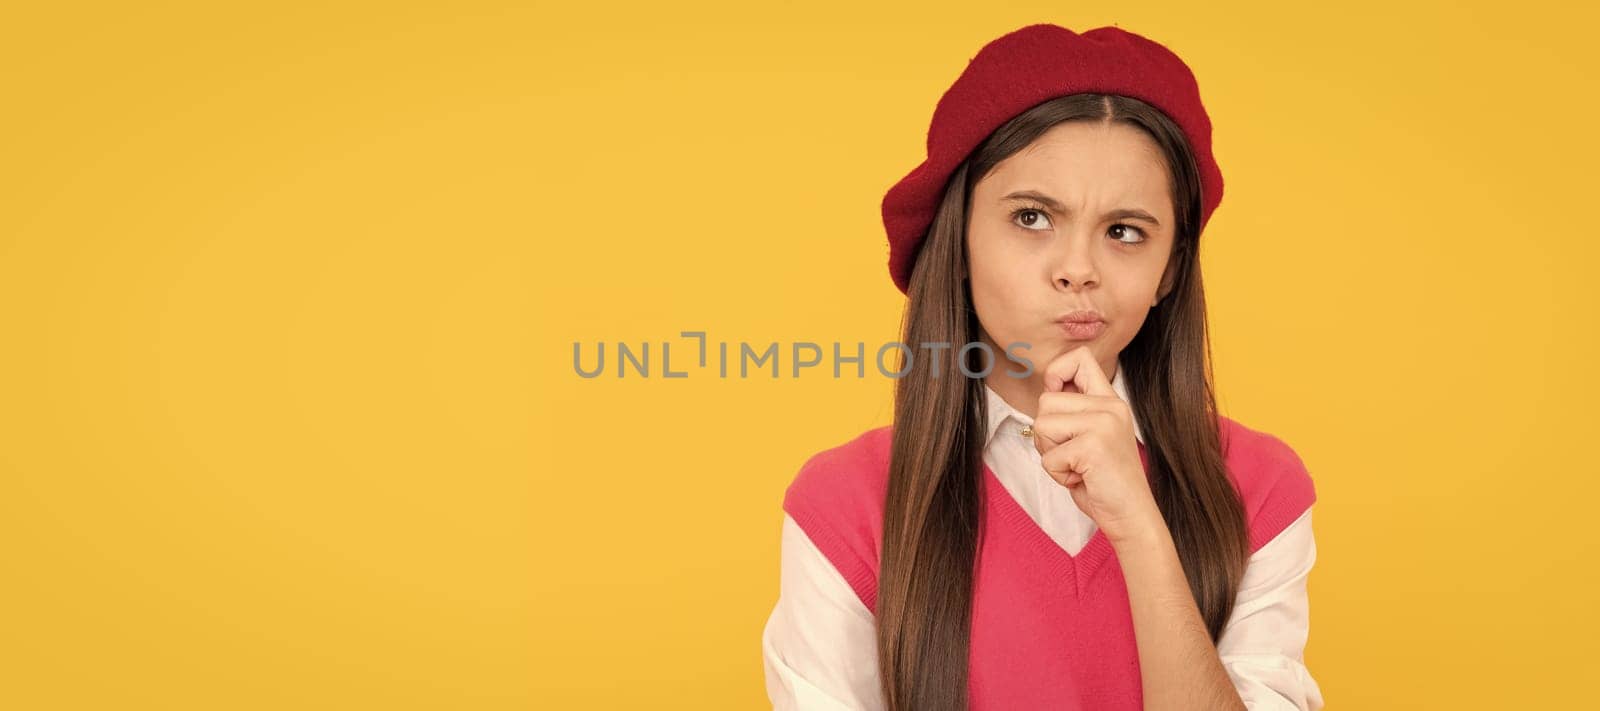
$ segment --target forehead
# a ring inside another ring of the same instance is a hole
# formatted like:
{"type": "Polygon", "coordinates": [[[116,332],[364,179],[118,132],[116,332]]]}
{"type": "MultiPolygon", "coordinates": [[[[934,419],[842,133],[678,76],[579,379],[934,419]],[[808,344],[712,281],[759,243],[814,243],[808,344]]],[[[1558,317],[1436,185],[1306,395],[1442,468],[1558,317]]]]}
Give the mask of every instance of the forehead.
{"type": "Polygon", "coordinates": [[[1138,200],[1145,209],[1170,211],[1170,179],[1159,146],[1143,130],[1126,124],[1082,121],[1069,121],[1052,127],[1033,142],[998,164],[974,189],[979,192],[997,197],[1014,190],[1037,189],[1070,203],[1138,200]]]}

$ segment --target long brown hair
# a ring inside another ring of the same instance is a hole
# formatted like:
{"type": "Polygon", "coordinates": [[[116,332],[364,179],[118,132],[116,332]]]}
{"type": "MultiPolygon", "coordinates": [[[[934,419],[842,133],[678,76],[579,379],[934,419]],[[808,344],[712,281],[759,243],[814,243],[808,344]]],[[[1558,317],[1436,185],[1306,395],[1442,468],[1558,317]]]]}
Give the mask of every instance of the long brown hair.
{"type": "MultiPolygon", "coordinates": [[[[1177,232],[1171,258],[1172,290],[1150,312],[1139,332],[1119,354],[1120,372],[1145,439],[1155,498],[1170,530],[1198,608],[1215,643],[1230,613],[1250,549],[1242,505],[1225,472],[1212,381],[1205,306],[1198,255],[1201,203],[1199,172],[1184,134],[1169,117],[1145,102],[1120,95],[1074,94],[1042,102],[993,131],[952,174],[912,271],[902,325],[903,343],[944,342],[953,346],[941,352],[954,356],[964,344],[978,342],[979,326],[964,273],[966,226],[973,186],[1000,162],[1063,121],[1123,122],[1144,130],[1161,147],[1171,178],[1177,232]]],[[[966,708],[973,576],[979,528],[980,482],[987,412],[982,378],[954,377],[956,361],[934,364],[931,358],[914,357],[910,371],[897,380],[889,482],[886,495],[876,615],[879,665],[885,703],[890,711],[952,711],[966,708]]],[[[968,373],[986,368],[969,350],[968,373]]]]}

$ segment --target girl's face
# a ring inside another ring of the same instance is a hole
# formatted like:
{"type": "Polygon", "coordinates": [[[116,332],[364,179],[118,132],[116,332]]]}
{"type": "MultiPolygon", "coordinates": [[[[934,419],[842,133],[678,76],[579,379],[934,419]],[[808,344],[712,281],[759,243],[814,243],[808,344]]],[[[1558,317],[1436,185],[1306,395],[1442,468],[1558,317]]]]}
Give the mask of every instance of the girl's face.
{"type": "Polygon", "coordinates": [[[1151,307],[1171,288],[1167,268],[1175,237],[1174,215],[1167,169],[1158,145],[1139,128],[1120,123],[1071,121],[1056,125],[1026,147],[1001,162],[974,187],[967,227],[967,259],[972,297],[984,340],[994,349],[998,360],[988,379],[999,390],[1020,393],[1016,385],[1042,387],[1041,369],[1056,356],[1087,344],[1108,377],[1113,377],[1117,356],[1139,331],[1151,307]],[[1079,309],[1097,312],[1104,321],[1097,334],[1063,327],[1057,320],[1079,309]],[[1015,341],[1029,344],[1011,352],[1032,362],[1032,378],[1021,381],[1004,374],[1021,368],[1007,362],[1004,349],[1015,341]]]}

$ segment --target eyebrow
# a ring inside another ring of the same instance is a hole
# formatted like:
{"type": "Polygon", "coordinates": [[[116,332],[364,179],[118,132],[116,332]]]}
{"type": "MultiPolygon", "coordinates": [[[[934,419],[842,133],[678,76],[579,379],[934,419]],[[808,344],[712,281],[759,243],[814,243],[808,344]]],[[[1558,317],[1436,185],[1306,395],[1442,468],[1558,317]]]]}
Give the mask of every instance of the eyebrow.
{"type": "MultiPolygon", "coordinates": [[[[1024,190],[1010,193],[1003,197],[1001,201],[1012,201],[1030,199],[1041,203],[1053,211],[1064,214],[1072,212],[1061,203],[1048,195],[1032,190],[1024,190]]],[[[1112,219],[1134,219],[1146,221],[1158,227],[1161,225],[1155,217],[1143,210],[1132,208],[1121,208],[1107,212],[1105,217],[1112,219]]]]}

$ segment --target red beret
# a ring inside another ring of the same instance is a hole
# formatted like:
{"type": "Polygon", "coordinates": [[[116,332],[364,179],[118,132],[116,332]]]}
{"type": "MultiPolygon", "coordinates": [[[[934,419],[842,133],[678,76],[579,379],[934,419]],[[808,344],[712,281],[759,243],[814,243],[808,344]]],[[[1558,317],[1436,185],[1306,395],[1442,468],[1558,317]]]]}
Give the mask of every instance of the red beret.
{"type": "Polygon", "coordinates": [[[1211,153],[1211,124],[1200,98],[1197,82],[1188,66],[1171,50],[1154,41],[1116,27],[1099,27],[1079,34],[1054,24],[1033,24],[1005,34],[984,46],[938,102],[927,134],[927,158],[888,190],[881,207],[890,247],[889,270],[896,286],[905,293],[918,249],[930,225],[950,174],[992,131],[1029,108],[1057,97],[1080,93],[1119,94],[1139,99],[1160,109],[1182,129],[1198,162],[1202,195],[1201,229],[1222,198],[1223,179],[1211,153]]]}

